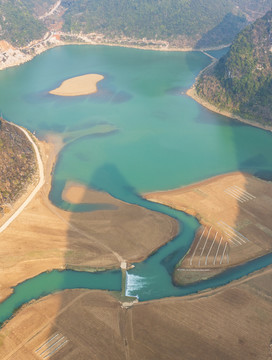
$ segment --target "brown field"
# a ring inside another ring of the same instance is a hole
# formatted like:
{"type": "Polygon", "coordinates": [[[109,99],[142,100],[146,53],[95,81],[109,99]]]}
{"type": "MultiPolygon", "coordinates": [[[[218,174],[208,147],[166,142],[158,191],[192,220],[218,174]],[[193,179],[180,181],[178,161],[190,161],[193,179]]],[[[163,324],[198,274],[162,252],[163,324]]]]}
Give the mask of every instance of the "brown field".
{"type": "Polygon", "coordinates": [[[84,75],[76,77],[63,81],[61,85],[57,88],[48,92],[51,94],[61,96],[79,96],[92,94],[97,92],[97,83],[105,78],[101,75],[97,74],[86,74],[88,75],[84,75]]]}
{"type": "Polygon", "coordinates": [[[33,200],[8,228],[0,236],[1,241],[0,254],[0,301],[2,301],[12,292],[11,288],[17,284],[48,270],[69,268],[85,270],[120,267],[121,261],[134,262],[141,261],[156,249],[160,247],[171,239],[178,231],[178,223],[173,219],[164,215],[147,210],[138,206],[126,204],[104,193],[89,190],[79,185],[67,185],[64,196],[71,201],[81,203],[106,203],[111,205],[113,209],[81,213],[73,213],[59,209],[49,201],[48,196],[51,185],[51,177],[52,165],[55,160],[55,153],[52,146],[45,143],[40,143],[45,165],[46,184],[33,200]],[[73,199],[73,194],[75,190],[81,195],[73,199]]]}
{"type": "Polygon", "coordinates": [[[193,215],[197,217],[202,225],[196,234],[195,239],[188,253],[181,263],[175,274],[175,280],[179,283],[189,283],[213,276],[230,266],[236,265],[265,254],[272,250],[272,227],[271,223],[272,203],[272,184],[247,174],[241,173],[232,173],[213,178],[187,187],[170,191],[153,193],[145,195],[147,199],[167,205],[193,215]]]}
{"type": "Polygon", "coordinates": [[[45,358],[50,352],[55,351],[49,358],[57,359],[138,360],[156,360],[160,359],[179,360],[266,360],[271,359],[272,315],[271,288],[272,266],[248,279],[241,280],[217,290],[184,298],[166,298],[161,300],[139,303],[129,308],[123,308],[119,302],[107,292],[84,290],[69,290],[48,296],[21,309],[0,331],[0,359],[5,360],[12,359],[25,360],[45,358]]]}

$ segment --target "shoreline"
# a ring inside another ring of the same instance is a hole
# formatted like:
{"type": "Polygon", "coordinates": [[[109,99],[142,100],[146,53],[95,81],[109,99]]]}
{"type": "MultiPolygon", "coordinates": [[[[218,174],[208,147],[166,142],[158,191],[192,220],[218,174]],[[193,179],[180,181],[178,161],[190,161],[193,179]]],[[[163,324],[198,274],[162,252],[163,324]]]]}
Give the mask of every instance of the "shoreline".
{"type": "Polygon", "coordinates": [[[193,243],[187,253],[178,263],[174,275],[174,282],[179,285],[198,282],[207,278],[206,274],[200,272],[209,272],[208,277],[214,277],[214,271],[222,271],[239,266],[268,254],[271,250],[270,237],[258,224],[262,222],[263,228],[271,230],[268,214],[272,212],[270,202],[263,206],[265,200],[270,201],[271,183],[244,172],[236,172],[218,175],[190,185],[170,190],[148,193],[143,196],[148,200],[165,205],[195,217],[202,226],[196,231],[193,243]],[[233,183],[238,188],[237,193],[226,193],[225,189],[232,189],[233,183]],[[242,206],[241,204],[250,200],[255,201],[254,205],[249,203],[242,206]],[[205,240],[204,246],[201,242],[202,236],[205,240]],[[244,193],[249,195],[245,201],[244,193]],[[223,246],[219,252],[221,241],[223,246]],[[179,270],[185,272],[184,274],[177,272],[179,270]],[[214,250],[217,243],[217,251],[214,250]],[[243,224],[242,228],[237,225],[243,224]],[[239,240],[235,237],[239,236],[239,240]]]}
{"type": "MultiPolygon", "coordinates": [[[[73,40],[69,41],[58,40],[50,43],[50,45],[42,45],[42,41],[48,42],[50,39],[50,35],[47,39],[38,40],[36,44],[31,43],[23,48],[15,48],[16,53],[17,52],[15,57],[10,58],[15,60],[10,64],[6,61],[0,65],[0,71],[12,67],[19,66],[32,60],[37,56],[47,51],[56,47],[74,45],[80,45],[103,46],[120,47],[143,50],[151,51],[178,52],[203,52],[207,51],[220,50],[230,46],[230,44],[226,44],[218,46],[212,47],[203,48],[185,47],[171,47],[168,42],[167,45],[163,45],[163,39],[160,44],[159,40],[157,45],[148,45],[148,41],[146,46],[144,45],[130,44],[128,39],[127,43],[120,43],[117,41],[122,41],[122,39],[116,40],[116,42],[97,41],[86,38],[88,34],[78,35],[74,35],[63,33],[62,32],[61,36],[70,36],[75,38],[80,41],[73,40]],[[24,50],[29,50],[34,48],[34,53],[30,54],[26,54],[21,51],[24,50]],[[43,46],[35,50],[35,46],[39,45],[43,46]]],[[[141,39],[129,39],[132,41],[141,41],[141,39]]]]}
{"type": "MultiPolygon", "coordinates": [[[[190,301],[204,298],[208,298],[213,296],[224,292],[229,289],[234,288],[266,274],[272,273],[272,264],[269,265],[256,270],[250,273],[239,278],[233,280],[223,285],[218,286],[196,291],[187,295],[173,296],[158,298],[147,300],[132,302],[131,306],[150,305],[157,303],[160,303],[176,301],[178,299],[181,301],[190,301]]],[[[20,306],[18,310],[19,312],[40,301],[48,297],[63,293],[67,291],[80,290],[85,290],[89,292],[101,291],[104,293],[108,292],[114,299],[115,297],[110,290],[89,289],[78,287],[76,288],[58,289],[50,293],[45,295],[41,295],[40,297],[31,299],[30,301],[24,303],[20,306]]],[[[48,270],[43,273],[46,273],[56,271],[61,272],[65,271],[88,272],[92,273],[97,272],[109,271],[122,270],[119,268],[106,268],[85,270],[81,270],[70,268],[62,268],[58,269],[54,269],[48,270]]],[[[15,285],[11,288],[11,293],[5,297],[1,302],[0,300],[0,305],[6,301],[9,297],[13,295],[16,287],[34,278],[30,277],[19,283],[15,285]]],[[[4,321],[0,326],[0,330],[4,328],[17,314],[17,309],[11,317],[4,321]]],[[[239,264],[231,267],[236,268],[239,264]]],[[[177,284],[174,286],[182,286],[177,284]]],[[[122,307],[123,302],[120,302],[122,307]]],[[[40,274],[36,275],[39,276],[40,274]]]]}
{"type": "MultiPolygon", "coordinates": [[[[140,46],[142,45],[132,44],[118,43],[118,39],[116,42],[95,41],[89,40],[83,40],[89,34],[77,35],[65,34],[64,32],[61,36],[80,36],[77,38],[82,40],[81,41],[62,41],[55,42],[38,49],[37,53],[31,54],[24,54],[18,60],[11,64],[4,63],[0,69],[0,71],[12,67],[19,66],[32,60],[37,56],[47,51],[60,46],[79,45],[102,46],[106,46],[126,48],[136,49],[150,51],[173,52],[200,52],[207,56],[212,57],[204,53],[207,51],[220,50],[232,45],[230,44],[226,44],[218,46],[203,48],[185,47],[183,48],[179,47],[163,46],[159,42],[157,46],[152,45],[140,46]]],[[[191,88],[186,91],[186,95],[190,97],[207,109],[211,111],[248,125],[272,132],[272,126],[267,126],[251,120],[243,118],[238,115],[236,115],[227,110],[221,109],[202,98],[196,93],[195,84],[191,88]]],[[[201,74],[216,63],[217,59],[214,58],[209,65],[205,68],[197,75],[196,80],[199,78],[201,74]]],[[[32,48],[33,46],[27,45],[23,50],[32,48]]],[[[21,49],[14,49],[20,52],[21,49]]],[[[41,44],[41,41],[37,42],[41,44]]]]}
{"type": "MultiPolygon", "coordinates": [[[[200,97],[196,92],[195,87],[195,83],[191,88],[186,91],[186,95],[190,97],[204,107],[209,110],[218,114],[229,118],[238,121],[243,124],[248,125],[267,131],[272,132],[272,126],[268,126],[260,124],[260,123],[243,118],[238,115],[236,115],[226,110],[221,109],[210,103],[206,100],[200,97]]],[[[202,70],[202,72],[212,65],[214,64],[212,63],[213,64],[207,65],[209,66],[202,70]]],[[[197,79],[200,76],[198,75],[197,79]]]]}
{"type": "Polygon", "coordinates": [[[191,189],[201,184],[207,184],[211,183],[215,180],[231,176],[238,174],[245,174],[249,176],[253,176],[254,175],[237,170],[238,171],[234,171],[217,175],[212,176],[208,178],[191,183],[187,185],[183,185],[183,186],[170,189],[166,190],[154,190],[156,191],[142,193],[141,196],[146,199],[147,195],[158,194],[163,195],[169,193],[169,192],[173,193],[178,192],[176,193],[182,192],[183,189],[186,192],[191,189]]]}
{"type": "Polygon", "coordinates": [[[137,306],[141,304],[145,304],[147,305],[149,304],[162,302],[169,301],[175,301],[176,299],[191,300],[209,297],[219,293],[219,294],[223,292],[227,289],[238,286],[267,273],[272,273],[272,263],[271,265],[266,266],[240,278],[233,280],[226,284],[212,288],[204,289],[188,295],[178,296],[165,297],[157,299],[148,300],[140,301],[133,305],[137,306]]]}

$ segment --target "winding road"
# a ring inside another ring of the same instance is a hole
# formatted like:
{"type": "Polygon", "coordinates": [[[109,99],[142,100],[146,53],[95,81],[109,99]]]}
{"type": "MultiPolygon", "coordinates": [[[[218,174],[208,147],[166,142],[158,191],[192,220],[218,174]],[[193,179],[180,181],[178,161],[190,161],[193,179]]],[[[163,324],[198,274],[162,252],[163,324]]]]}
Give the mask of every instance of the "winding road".
{"type": "Polygon", "coordinates": [[[19,126],[15,124],[13,124],[9,122],[9,124],[16,127],[22,131],[31,143],[34,149],[36,157],[39,170],[39,181],[37,185],[31,193],[23,203],[15,212],[0,228],[0,233],[1,233],[18,217],[25,208],[33,199],[43,185],[45,181],[43,162],[42,161],[39,150],[36,144],[26,130],[19,126]]]}

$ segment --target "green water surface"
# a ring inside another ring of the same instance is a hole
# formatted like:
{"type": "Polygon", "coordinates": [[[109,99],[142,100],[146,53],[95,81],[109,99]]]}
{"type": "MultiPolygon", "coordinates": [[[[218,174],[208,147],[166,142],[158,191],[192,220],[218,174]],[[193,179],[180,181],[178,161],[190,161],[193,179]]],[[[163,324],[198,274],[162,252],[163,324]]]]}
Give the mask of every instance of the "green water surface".
{"type": "MultiPolygon", "coordinates": [[[[0,72],[0,110],[6,119],[23,126],[34,132],[42,139],[49,131],[62,135],[67,144],[60,154],[55,168],[50,199],[55,205],[71,211],[94,211],[98,209],[111,208],[104,204],[73,206],[60,200],[66,181],[77,181],[93,188],[105,191],[122,200],[173,216],[180,222],[181,233],[147,260],[128,272],[127,294],[146,300],[167,296],[178,296],[224,284],[270,263],[271,259],[266,257],[226,273],[220,277],[185,288],[173,286],[171,275],[176,264],[188,250],[199,224],[194,218],[160,205],[151,203],[141,198],[143,192],[176,188],[219,174],[239,170],[270,178],[272,169],[272,138],[269,132],[244,125],[208,111],[185,94],[199,72],[210,63],[210,59],[201,53],[158,52],[124,48],[96,46],[66,46],[47,51],[27,64],[0,72]],[[98,84],[98,93],[87,96],[65,98],[47,94],[65,79],[88,73],[100,73],[106,78],[98,84]]],[[[66,287],[87,287],[108,289],[111,273],[105,273],[96,280],[96,274],[91,274],[88,281],[85,273],[74,276],[74,271],[67,274],[59,287],[52,280],[52,288],[46,284],[47,276],[58,279],[59,272],[40,276],[25,283],[22,291],[15,289],[15,294],[0,306],[0,322],[9,317],[16,307],[29,300],[66,287]],[[87,282],[81,283],[81,275],[87,282]],[[70,275],[74,280],[68,281],[70,275]]],[[[121,276],[118,272],[112,289],[118,290],[121,276]]]]}

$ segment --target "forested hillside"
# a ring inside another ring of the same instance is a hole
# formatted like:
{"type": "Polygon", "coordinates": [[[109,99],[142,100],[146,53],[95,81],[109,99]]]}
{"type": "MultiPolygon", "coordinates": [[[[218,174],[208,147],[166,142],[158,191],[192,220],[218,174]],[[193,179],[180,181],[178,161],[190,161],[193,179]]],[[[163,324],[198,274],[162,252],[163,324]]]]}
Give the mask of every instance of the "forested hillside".
{"type": "Polygon", "coordinates": [[[10,204],[16,200],[22,191],[31,180],[32,180],[36,170],[36,159],[33,147],[22,131],[6,122],[0,118],[0,217],[5,205],[10,204]]]}
{"type": "Polygon", "coordinates": [[[24,46],[33,40],[42,38],[48,29],[54,31],[61,28],[65,32],[80,33],[100,33],[111,39],[118,37],[127,37],[137,39],[145,38],[155,40],[168,40],[172,46],[185,47],[210,47],[230,43],[236,34],[251,21],[261,16],[272,7],[272,0],[98,0],[64,0],[60,1],[54,0],[0,0],[0,40],[6,40],[16,47],[24,46]],[[59,2],[59,11],[55,13],[53,17],[44,19],[43,15],[59,2]]]}
{"type": "Polygon", "coordinates": [[[204,32],[214,27],[222,21],[222,14],[228,14],[231,10],[231,1],[205,0],[193,0],[189,1],[185,0],[159,0],[140,0],[136,1],[132,0],[82,0],[69,2],[69,8],[65,14],[65,21],[64,30],[77,32],[82,31],[86,33],[98,31],[110,35],[115,35],[119,34],[131,37],[140,37],[164,39],[183,37],[185,42],[185,36],[190,41],[199,36],[200,32],[204,32]]]}
{"type": "Polygon", "coordinates": [[[243,30],[236,38],[231,47],[229,52],[212,68],[203,73],[196,85],[196,90],[199,95],[218,107],[225,109],[242,116],[264,124],[272,125],[272,11],[269,11],[265,16],[243,30]]]}
{"type": "Polygon", "coordinates": [[[47,30],[45,26],[37,17],[54,3],[54,0],[0,0],[0,40],[5,40],[17,47],[26,45],[33,40],[41,38],[45,34],[47,30]]]}
{"type": "Polygon", "coordinates": [[[263,15],[272,5],[272,0],[173,0],[63,0],[62,5],[66,7],[64,30],[74,32],[82,31],[86,33],[93,32],[100,32],[109,36],[120,35],[139,38],[144,37],[154,39],[166,39],[180,46],[213,46],[230,43],[238,32],[251,20],[263,15]]]}

